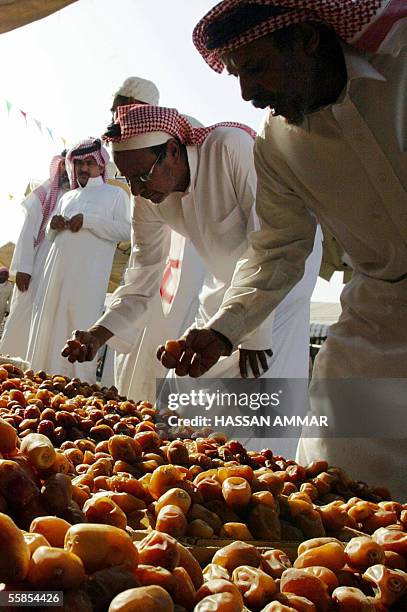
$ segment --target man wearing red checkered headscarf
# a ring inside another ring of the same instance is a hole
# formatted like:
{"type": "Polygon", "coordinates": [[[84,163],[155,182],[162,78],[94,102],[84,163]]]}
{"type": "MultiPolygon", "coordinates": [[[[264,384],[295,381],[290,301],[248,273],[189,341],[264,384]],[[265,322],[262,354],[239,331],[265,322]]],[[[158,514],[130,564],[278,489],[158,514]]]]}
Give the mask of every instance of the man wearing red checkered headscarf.
{"type": "MultiPolygon", "coordinates": [[[[160,293],[149,307],[148,325],[140,331],[138,340],[130,353],[121,353],[114,350],[114,384],[122,395],[135,398],[153,398],[156,391],[156,378],[163,378],[167,375],[165,369],[156,357],[156,350],[163,337],[176,337],[193,323],[198,305],[198,294],[205,276],[205,271],[203,263],[191,241],[172,230],[170,251],[160,286],[160,293]]],[[[119,107],[134,104],[159,105],[159,92],[155,84],[145,79],[133,76],[126,79],[114,95],[111,111],[114,122],[119,107]]],[[[103,370],[102,382],[108,383],[109,367],[109,359],[112,349],[108,345],[106,349],[107,365],[103,370]]],[[[186,117],[194,126],[198,127],[203,125],[192,117],[186,117]]]]}
{"type": "MultiPolygon", "coordinates": [[[[133,221],[134,245],[131,266],[126,273],[126,284],[115,292],[109,309],[90,331],[77,334],[83,348],[69,342],[64,352],[72,358],[91,358],[97,346],[106,341],[123,351],[130,350],[132,338],[144,320],[152,300],[158,293],[164,265],[168,254],[171,228],[178,231],[191,240],[205,264],[207,273],[200,295],[196,326],[205,325],[216,311],[231,280],[237,260],[247,248],[247,235],[258,224],[253,208],[256,189],[256,180],[253,156],[254,132],[246,126],[231,122],[196,128],[175,109],[140,105],[119,108],[117,122],[107,136],[112,143],[115,164],[128,180],[134,196],[144,196],[135,202],[133,221]]],[[[291,377],[308,378],[309,301],[317,278],[321,254],[321,238],[316,236],[314,251],[307,260],[304,276],[278,309],[260,326],[245,338],[240,348],[217,366],[216,378],[258,377],[291,377]],[[277,349],[275,359],[268,350],[271,335],[277,349]]]]}
{"type": "Polygon", "coordinates": [[[0,353],[7,354],[25,359],[28,345],[29,330],[33,303],[39,283],[44,271],[44,267],[51,243],[45,239],[45,228],[62,195],[70,188],[65,167],[65,150],[59,155],[54,156],[51,161],[49,179],[35,188],[21,204],[24,210],[25,218],[21,231],[16,243],[10,270],[16,281],[10,306],[10,311],[0,343],[0,353]]]}
{"type": "MultiPolygon", "coordinates": [[[[212,366],[222,354],[238,343],[241,335],[253,329],[275,308],[303,274],[305,260],[312,246],[317,218],[329,229],[350,258],[355,273],[341,295],[343,311],[338,323],[330,328],[329,335],[316,360],[312,393],[313,406],[317,414],[330,414],[335,422],[342,415],[355,419],[361,406],[368,407],[377,419],[385,412],[387,420],[378,425],[376,436],[395,438],[386,426],[394,420],[394,410],[405,408],[407,373],[407,238],[407,5],[405,0],[226,0],[216,5],[196,26],[193,37],[197,49],[212,68],[220,73],[224,67],[239,79],[242,97],[260,108],[269,108],[256,142],[255,155],[258,179],[257,210],[261,223],[260,231],[252,235],[247,258],[239,262],[238,271],[219,311],[204,330],[186,339],[194,358],[193,373],[197,376],[212,366]],[[355,380],[351,397],[338,387],[338,380],[355,380]],[[390,379],[391,385],[382,384],[382,378],[390,379]],[[222,333],[230,343],[220,339],[222,333]]],[[[363,429],[358,439],[302,439],[298,455],[302,463],[321,456],[369,482],[393,486],[395,494],[407,499],[407,484],[403,475],[407,457],[407,440],[363,439],[363,429]]],[[[405,437],[406,422],[398,430],[405,437]]]]}
{"type": "Polygon", "coordinates": [[[78,377],[91,383],[96,382],[96,363],[81,365],[70,364],[60,356],[60,349],[67,336],[76,328],[91,323],[102,312],[116,245],[120,241],[130,239],[130,208],[129,197],[123,189],[106,183],[106,167],[109,160],[108,152],[99,139],[89,138],[78,143],[66,155],[66,165],[72,189],[61,198],[47,227],[47,238],[51,243],[45,267],[45,273],[39,285],[33,308],[27,358],[34,370],[43,369],[50,373],[59,373],[71,377],[78,377]]]}

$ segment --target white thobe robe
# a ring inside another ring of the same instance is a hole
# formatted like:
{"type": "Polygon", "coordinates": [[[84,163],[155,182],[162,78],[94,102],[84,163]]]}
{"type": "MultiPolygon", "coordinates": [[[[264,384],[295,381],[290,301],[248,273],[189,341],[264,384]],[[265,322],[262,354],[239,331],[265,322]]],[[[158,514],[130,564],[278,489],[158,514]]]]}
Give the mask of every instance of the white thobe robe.
{"type": "MultiPolygon", "coordinates": [[[[10,268],[10,272],[14,277],[18,271],[31,275],[31,279],[28,290],[24,292],[19,291],[16,285],[14,288],[10,306],[10,311],[0,344],[0,353],[23,359],[26,359],[31,318],[33,304],[38,286],[42,276],[45,263],[51,244],[46,238],[36,247],[35,242],[43,220],[43,214],[41,202],[33,191],[22,203],[25,213],[25,219],[15,247],[10,268]]],[[[46,180],[42,185],[48,195],[50,188],[50,181],[46,180]]],[[[57,205],[60,198],[66,191],[60,190],[57,200],[57,205]]]]}
{"type": "MultiPolygon", "coordinates": [[[[281,118],[268,115],[257,140],[255,154],[258,177],[257,211],[262,223],[261,230],[252,236],[250,249],[241,263],[220,310],[209,323],[236,344],[243,333],[255,328],[270,311],[277,306],[303,273],[304,262],[312,246],[316,214],[334,235],[351,260],[354,275],[341,294],[342,314],[337,324],[333,325],[315,363],[314,377],[327,379],[355,379],[355,396],[362,402],[370,402],[364,380],[358,390],[356,379],[371,379],[373,388],[379,378],[391,378],[401,389],[395,404],[404,407],[407,373],[407,29],[400,33],[398,54],[367,56],[344,44],[348,83],[338,102],[307,116],[301,127],[290,126],[281,118]]],[[[304,463],[318,456],[347,469],[351,475],[375,484],[385,484],[403,499],[407,498],[407,484],[404,475],[407,458],[407,440],[344,439],[306,440],[301,441],[298,458],[304,463]]],[[[327,384],[326,401],[331,405],[333,413],[341,411],[341,396],[327,384]]],[[[389,406],[389,398],[384,396],[381,405],[389,406]]],[[[400,423],[400,431],[405,433],[405,423],[400,423]]]]}
{"type": "Polygon", "coordinates": [[[177,338],[194,322],[199,302],[198,296],[204,280],[205,270],[203,262],[190,240],[186,240],[179,284],[169,315],[164,315],[160,294],[154,295],[148,310],[147,326],[140,333],[139,339],[129,353],[115,353],[115,384],[121,394],[138,401],[144,399],[153,400],[156,394],[156,379],[166,378],[168,371],[156,357],[157,348],[162,342],[164,338],[177,338]]]}
{"type": "MultiPolygon", "coordinates": [[[[114,366],[114,374],[115,384],[121,394],[136,400],[145,399],[154,399],[156,392],[156,379],[166,377],[168,371],[156,357],[157,348],[162,342],[163,338],[177,338],[194,322],[199,302],[198,297],[205,275],[205,266],[191,241],[172,230],[171,235],[171,244],[175,243],[180,247],[180,239],[184,242],[183,256],[178,287],[169,313],[164,314],[162,301],[157,293],[153,298],[148,308],[147,326],[140,330],[138,338],[130,352],[124,353],[115,351],[114,366]]],[[[195,127],[203,127],[202,123],[190,116],[184,115],[187,120],[195,127]]],[[[132,268],[132,256],[128,266],[132,268]]],[[[107,354],[112,349],[108,347],[107,354]]],[[[172,248],[169,255],[172,256],[172,248]]]]}
{"type": "MultiPolygon", "coordinates": [[[[256,222],[253,215],[256,187],[256,176],[253,160],[253,141],[247,133],[238,128],[216,128],[206,139],[202,146],[186,146],[191,179],[188,191],[184,194],[174,193],[158,206],[141,198],[136,201],[133,214],[134,250],[131,267],[126,272],[124,285],[116,290],[109,309],[98,322],[115,334],[109,342],[117,349],[123,352],[130,350],[137,328],[143,327],[152,300],[157,296],[164,266],[168,254],[171,228],[190,239],[205,264],[207,272],[199,297],[199,307],[195,322],[198,327],[205,325],[216,311],[231,280],[236,262],[247,247],[247,235],[256,222]]],[[[317,236],[314,254],[310,256],[304,277],[276,312],[260,327],[246,337],[241,344],[242,348],[255,350],[268,349],[272,344],[271,335],[275,336],[278,347],[270,361],[266,377],[308,377],[309,335],[309,301],[317,278],[321,256],[321,238],[317,236]]],[[[240,377],[237,352],[222,360],[211,377],[240,377]]]]}
{"type": "Polygon", "coordinates": [[[131,230],[129,196],[120,188],[105,184],[101,177],[89,179],[87,185],[68,192],[62,197],[54,214],[70,218],[79,213],[83,213],[83,227],[76,233],[66,230],[58,232],[48,227],[47,234],[52,243],[45,265],[44,275],[40,283],[34,303],[27,358],[34,370],[43,369],[52,374],[58,373],[71,377],[78,377],[90,383],[95,382],[96,372],[96,361],[72,364],[61,356],[62,347],[75,329],[88,329],[102,311],[117,242],[129,239],[131,230]]]}

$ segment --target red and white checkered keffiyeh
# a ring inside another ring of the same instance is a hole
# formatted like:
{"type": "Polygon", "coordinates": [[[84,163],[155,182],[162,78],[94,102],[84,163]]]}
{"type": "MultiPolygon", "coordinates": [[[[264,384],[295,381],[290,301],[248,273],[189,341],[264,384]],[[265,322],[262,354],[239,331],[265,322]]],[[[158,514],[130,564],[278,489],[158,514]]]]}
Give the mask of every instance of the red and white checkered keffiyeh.
{"type": "Polygon", "coordinates": [[[83,159],[89,157],[93,157],[99,165],[104,166],[104,171],[102,175],[103,181],[106,182],[107,178],[107,165],[109,161],[109,154],[106,148],[102,144],[100,139],[93,138],[89,138],[79,142],[68,151],[66,158],[66,166],[70,181],[71,189],[75,189],[79,187],[75,171],[74,160],[83,159]]]}
{"type": "Polygon", "coordinates": [[[407,16],[407,0],[223,0],[214,7],[198,22],[193,32],[193,41],[197,49],[209,66],[217,72],[221,73],[224,67],[221,54],[248,44],[279,29],[295,24],[311,21],[323,22],[332,27],[341,39],[363,50],[373,52],[378,51],[381,44],[396,22],[407,16]],[[271,17],[257,25],[250,28],[221,48],[210,50],[206,47],[206,32],[208,25],[226,16],[229,11],[240,5],[244,4],[267,5],[286,10],[279,15],[271,17]]]}
{"type": "Polygon", "coordinates": [[[129,105],[118,107],[116,123],[120,124],[121,132],[121,137],[105,137],[106,141],[116,142],[120,142],[141,134],[152,132],[167,132],[172,136],[178,138],[183,145],[201,145],[210,133],[216,128],[221,127],[239,128],[245,131],[255,139],[256,133],[249,127],[243,124],[236,122],[223,122],[215,124],[209,127],[193,127],[189,121],[174,108],[170,108],[150,105],[143,104],[139,105],[129,105]]]}
{"type": "Polygon", "coordinates": [[[61,188],[60,184],[62,175],[65,171],[65,159],[62,155],[57,155],[52,158],[50,166],[50,186],[48,191],[41,185],[32,191],[38,198],[41,204],[42,210],[42,222],[37,237],[34,242],[35,247],[39,246],[44,241],[46,226],[48,221],[57,204],[58,196],[61,188]]]}

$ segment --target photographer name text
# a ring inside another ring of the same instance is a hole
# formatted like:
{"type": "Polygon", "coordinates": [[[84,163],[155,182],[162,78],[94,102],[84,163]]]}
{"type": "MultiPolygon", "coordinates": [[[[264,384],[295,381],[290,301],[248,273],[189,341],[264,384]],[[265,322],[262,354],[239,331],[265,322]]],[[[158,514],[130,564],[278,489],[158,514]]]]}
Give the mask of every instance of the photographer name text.
{"type": "Polygon", "coordinates": [[[328,427],[328,416],[288,416],[272,415],[268,416],[248,415],[218,415],[213,417],[198,415],[191,418],[180,417],[176,415],[170,415],[167,420],[169,427],[273,427],[280,427],[284,428],[289,427],[328,427]]]}

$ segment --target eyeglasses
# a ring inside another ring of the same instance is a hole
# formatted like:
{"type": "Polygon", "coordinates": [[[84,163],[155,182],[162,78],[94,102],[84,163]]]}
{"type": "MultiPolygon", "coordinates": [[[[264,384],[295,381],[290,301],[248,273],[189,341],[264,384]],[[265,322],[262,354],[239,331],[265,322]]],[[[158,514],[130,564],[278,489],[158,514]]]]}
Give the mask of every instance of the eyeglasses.
{"type": "Polygon", "coordinates": [[[145,183],[151,180],[154,170],[159,161],[162,159],[164,152],[165,154],[165,149],[162,149],[158,155],[149,172],[141,175],[137,179],[144,183],[145,183]]]}
{"type": "Polygon", "coordinates": [[[138,181],[144,183],[146,183],[151,180],[153,174],[156,166],[159,162],[164,156],[165,152],[165,147],[159,153],[157,157],[152,166],[148,172],[138,176],[139,177],[128,178],[121,175],[117,173],[115,174],[115,178],[119,180],[125,180],[130,187],[132,181],[136,182],[138,181]]]}

